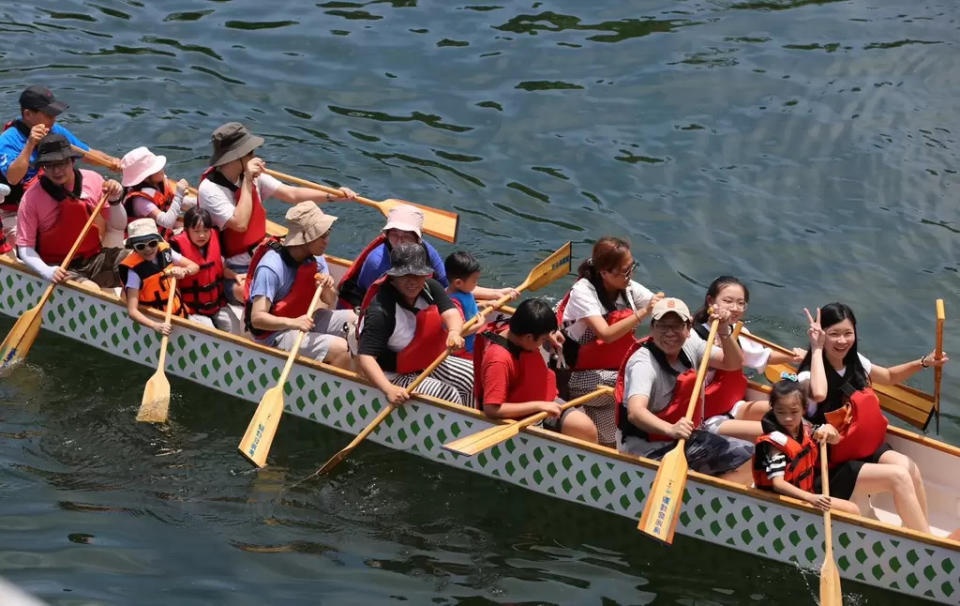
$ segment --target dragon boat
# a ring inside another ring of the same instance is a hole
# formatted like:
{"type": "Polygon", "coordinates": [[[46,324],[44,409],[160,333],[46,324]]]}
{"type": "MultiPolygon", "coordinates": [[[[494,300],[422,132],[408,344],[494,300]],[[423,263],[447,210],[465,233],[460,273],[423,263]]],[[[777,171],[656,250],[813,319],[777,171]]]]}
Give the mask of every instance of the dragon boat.
{"type": "MultiPolygon", "coordinates": [[[[515,437],[471,458],[442,449],[443,443],[495,425],[478,411],[419,394],[389,417],[369,438],[381,445],[626,518],[632,530],[657,471],[658,463],[531,426],[515,437]]],[[[833,513],[834,553],[841,578],[941,603],[960,604],[960,543],[946,538],[960,523],[960,448],[891,425],[887,439],[895,449],[912,457],[922,469],[928,497],[932,535],[901,528],[890,495],[872,496],[868,517],[833,513]]],[[[677,531],[680,535],[815,571],[824,557],[822,513],[797,500],[746,487],[690,471],[677,531]]],[[[279,379],[287,353],[254,343],[247,339],[175,318],[165,369],[169,374],[254,403],[279,379]]],[[[152,368],[156,363],[160,337],[129,318],[122,300],[69,283],[55,289],[43,312],[43,328],[105,352],[152,368]]],[[[286,413],[356,435],[386,404],[381,392],[357,375],[299,356],[286,385],[286,413]]],[[[0,313],[15,318],[35,304],[47,283],[17,261],[0,256],[0,313]]],[[[328,256],[332,272],[339,278],[350,262],[328,256]]],[[[637,541],[648,540],[638,532],[637,541]]]]}

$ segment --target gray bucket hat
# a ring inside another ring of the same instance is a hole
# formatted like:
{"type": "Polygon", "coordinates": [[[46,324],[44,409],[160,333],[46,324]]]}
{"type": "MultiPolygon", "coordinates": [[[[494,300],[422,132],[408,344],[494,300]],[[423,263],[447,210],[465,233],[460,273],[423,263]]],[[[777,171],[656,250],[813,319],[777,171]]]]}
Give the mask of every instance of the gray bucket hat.
{"type": "Polygon", "coordinates": [[[64,135],[56,133],[51,133],[42,138],[39,142],[36,148],[37,157],[34,164],[39,165],[50,162],[58,162],[72,158],[78,158],[83,156],[82,153],[74,151],[69,141],[64,135]]]}
{"type": "Polygon", "coordinates": [[[433,268],[429,265],[427,254],[423,246],[418,243],[404,243],[392,249],[390,253],[391,267],[386,273],[386,275],[395,277],[408,275],[429,276],[433,274],[433,268]]]}
{"type": "Polygon", "coordinates": [[[218,127],[211,135],[213,151],[209,165],[216,167],[240,159],[253,151],[264,143],[264,139],[251,134],[245,126],[238,122],[229,122],[218,127]]]}

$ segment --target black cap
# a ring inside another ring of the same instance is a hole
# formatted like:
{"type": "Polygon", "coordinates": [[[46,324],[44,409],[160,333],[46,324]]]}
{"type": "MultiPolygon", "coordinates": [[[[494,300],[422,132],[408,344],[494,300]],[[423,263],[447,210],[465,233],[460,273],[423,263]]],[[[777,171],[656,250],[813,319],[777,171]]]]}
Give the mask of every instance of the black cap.
{"type": "Polygon", "coordinates": [[[69,107],[67,104],[56,100],[53,94],[48,88],[41,86],[30,86],[21,93],[19,101],[21,109],[27,109],[36,111],[40,111],[51,116],[57,116],[69,107]]]}
{"type": "Polygon", "coordinates": [[[37,156],[35,163],[38,165],[50,162],[59,162],[68,159],[81,157],[83,154],[73,150],[69,141],[64,135],[52,133],[47,135],[41,139],[36,148],[37,156]]]}

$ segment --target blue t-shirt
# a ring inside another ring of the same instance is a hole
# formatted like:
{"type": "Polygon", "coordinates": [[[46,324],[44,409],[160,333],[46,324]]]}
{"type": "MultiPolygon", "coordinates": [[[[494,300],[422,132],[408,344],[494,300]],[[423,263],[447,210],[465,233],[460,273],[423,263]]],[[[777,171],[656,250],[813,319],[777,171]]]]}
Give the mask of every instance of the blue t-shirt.
{"type": "MultiPolygon", "coordinates": [[[[391,267],[390,255],[387,251],[387,244],[385,243],[372,250],[365,260],[357,277],[357,285],[365,292],[379,278],[385,274],[391,267]]],[[[429,243],[424,241],[429,256],[429,260],[434,272],[434,278],[446,288],[449,284],[446,276],[444,264],[437,250],[429,243]]]]}
{"type": "MultiPolygon", "coordinates": [[[[450,298],[455,300],[460,303],[465,321],[469,320],[475,316],[479,311],[474,294],[457,291],[449,294],[450,298]]],[[[474,345],[475,335],[471,335],[465,338],[465,348],[468,353],[473,353],[474,349],[474,345]]]]}
{"type": "MultiPolygon", "coordinates": [[[[26,146],[27,138],[17,128],[12,126],[0,134],[0,173],[6,175],[10,165],[14,162],[26,146]]],[[[67,129],[56,122],[51,129],[51,133],[60,134],[66,137],[70,143],[84,150],[90,150],[89,146],[80,140],[67,129]]],[[[31,164],[21,182],[25,182],[37,174],[38,168],[34,164],[38,153],[35,147],[30,159],[31,164]]]]}
{"type": "MultiPolygon", "coordinates": [[[[279,253],[273,250],[268,250],[262,257],[256,266],[250,289],[250,301],[254,300],[258,296],[265,296],[272,304],[284,298],[290,291],[293,286],[298,270],[284,263],[279,253]]],[[[317,273],[329,273],[327,262],[323,256],[316,256],[317,266],[317,273]]],[[[255,338],[258,342],[272,346],[278,333],[265,338],[255,338]]]]}

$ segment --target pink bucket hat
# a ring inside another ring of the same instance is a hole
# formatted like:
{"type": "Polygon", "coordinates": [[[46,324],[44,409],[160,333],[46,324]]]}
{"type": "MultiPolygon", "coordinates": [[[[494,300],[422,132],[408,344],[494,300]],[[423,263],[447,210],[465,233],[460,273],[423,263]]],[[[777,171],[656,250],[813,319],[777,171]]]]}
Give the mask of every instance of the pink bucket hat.
{"type": "Polygon", "coordinates": [[[382,231],[393,229],[415,233],[419,239],[422,238],[422,227],[424,220],[424,216],[422,211],[414,206],[406,205],[397,205],[389,210],[387,223],[382,231]]]}
{"type": "Polygon", "coordinates": [[[122,178],[122,186],[127,187],[136,185],[142,182],[148,177],[163,169],[166,163],[166,157],[162,155],[155,155],[146,147],[138,147],[125,154],[121,160],[122,178]]]}

